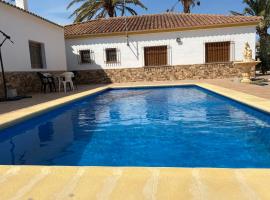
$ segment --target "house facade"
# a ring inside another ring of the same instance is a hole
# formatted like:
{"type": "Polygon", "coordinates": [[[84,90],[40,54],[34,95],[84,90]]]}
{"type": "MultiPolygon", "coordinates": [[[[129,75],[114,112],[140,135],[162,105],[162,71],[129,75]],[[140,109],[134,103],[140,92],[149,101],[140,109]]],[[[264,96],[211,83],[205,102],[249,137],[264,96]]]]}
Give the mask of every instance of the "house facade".
{"type": "Polygon", "coordinates": [[[166,14],[125,17],[121,17],[109,19],[100,19],[87,22],[70,25],[65,27],[66,48],[67,62],[68,70],[75,70],[84,71],[85,76],[91,77],[94,82],[107,80],[108,82],[137,81],[160,80],[173,80],[193,78],[222,78],[236,76],[240,75],[240,71],[233,66],[232,62],[243,59],[243,51],[245,43],[248,42],[255,53],[256,33],[256,27],[261,19],[257,17],[250,17],[192,14],[164,13],[166,14]],[[101,76],[98,79],[97,74],[101,76]]]}
{"type": "MultiPolygon", "coordinates": [[[[28,11],[28,5],[27,0],[16,0],[16,4],[13,5],[0,0],[0,30],[11,36],[11,39],[15,42],[13,44],[6,42],[2,48],[2,53],[6,74],[7,81],[13,84],[12,86],[19,89],[24,87],[24,92],[35,90],[35,91],[40,90],[38,78],[36,74],[37,71],[48,71],[52,72],[59,71],[66,71],[67,69],[65,49],[64,28],[59,25],[38,16],[28,11]]],[[[0,41],[2,41],[3,37],[0,33],[0,41]]],[[[0,85],[2,80],[0,77],[0,85]]]]}
{"type": "MultiPolygon", "coordinates": [[[[7,81],[22,93],[40,91],[40,82],[36,72],[62,73],[64,71],[76,71],[78,83],[84,84],[95,83],[127,82],[138,81],[159,81],[193,79],[224,78],[241,76],[241,69],[232,63],[243,59],[243,51],[245,43],[248,42],[255,53],[256,27],[262,18],[256,17],[192,14],[170,13],[92,20],[87,22],[77,23],[63,27],[28,11],[28,0],[16,0],[14,5],[0,0],[0,30],[8,34],[14,40],[14,44],[5,44],[2,49],[7,81]]],[[[4,38],[0,35],[0,40],[4,38]]]]}

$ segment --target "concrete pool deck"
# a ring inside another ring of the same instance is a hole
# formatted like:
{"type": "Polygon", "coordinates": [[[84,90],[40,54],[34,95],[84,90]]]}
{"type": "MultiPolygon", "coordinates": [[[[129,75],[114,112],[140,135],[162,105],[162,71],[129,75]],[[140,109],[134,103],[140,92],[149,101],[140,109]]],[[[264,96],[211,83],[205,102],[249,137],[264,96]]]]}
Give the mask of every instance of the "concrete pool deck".
{"type": "MultiPolygon", "coordinates": [[[[41,199],[127,199],[219,199],[270,199],[270,193],[269,189],[270,179],[270,169],[217,169],[171,168],[153,168],[83,167],[61,167],[31,166],[0,166],[0,199],[24,199],[28,200],[41,199]]],[[[106,89],[112,87],[159,86],[195,84],[202,87],[265,111],[270,113],[270,94],[268,99],[267,97],[270,91],[264,88],[265,99],[260,95],[253,95],[249,85],[244,86],[248,88],[249,92],[245,93],[238,88],[237,89],[224,86],[210,82],[192,81],[180,82],[146,83],[112,84],[89,88],[72,94],[67,96],[63,94],[48,102],[45,101],[38,104],[12,111],[0,114],[0,126],[4,127],[20,120],[25,117],[29,117],[33,115],[77,99],[106,89]]]]}
{"type": "Polygon", "coordinates": [[[5,167],[0,167],[0,184],[1,200],[11,199],[14,200],[56,200],[61,199],[66,200],[70,199],[83,200],[88,200],[93,199],[104,200],[108,199],[115,200],[185,200],[189,199],[222,200],[241,200],[245,199],[249,200],[266,199],[270,199],[269,185],[270,183],[270,170],[254,170],[250,169],[246,170],[230,169],[200,169],[178,168],[116,168],[94,167],[35,167],[31,166],[5,167]]]}

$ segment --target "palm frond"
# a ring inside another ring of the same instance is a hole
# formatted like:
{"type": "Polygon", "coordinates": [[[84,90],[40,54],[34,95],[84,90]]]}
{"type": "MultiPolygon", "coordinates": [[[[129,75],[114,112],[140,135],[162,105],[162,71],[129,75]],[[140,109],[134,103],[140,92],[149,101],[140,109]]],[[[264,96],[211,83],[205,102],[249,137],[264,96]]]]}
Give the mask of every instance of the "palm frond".
{"type": "Polygon", "coordinates": [[[131,15],[137,15],[137,13],[134,9],[127,5],[133,5],[138,6],[144,9],[147,9],[144,5],[140,0],[126,0],[126,4],[124,0],[73,0],[68,4],[67,9],[69,9],[73,6],[79,4],[79,7],[74,10],[70,17],[75,17],[75,22],[89,20],[93,18],[104,18],[108,16],[114,17],[118,15],[119,11],[120,15],[124,15],[124,10],[128,11],[131,15]]]}
{"type": "Polygon", "coordinates": [[[139,0],[126,0],[126,4],[135,4],[133,5],[139,6],[144,9],[147,10],[148,8],[139,0]]]}
{"type": "Polygon", "coordinates": [[[243,16],[245,14],[238,12],[234,11],[230,11],[231,14],[234,15],[239,16],[237,15],[243,16]]]}
{"type": "Polygon", "coordinates": [[[68,4],[67,9],[68,9],[74,5],[75,4],[80,3],[86,0],[73,0],[68,4]]]}
{"type": "Polygon", "coordinates": [[[196,5],[200,6],[200,0],[179,0],[183,6],[185,14],[186,13],[190,13],[191,7],[195,7],[196,5]]]}
{"type": "Polygon", "coordinates": [[[75,22],[81,22],[92,18],[97,14],[100,9],[102,9],[102,4],[99,2],[95,2],[87,1],[74,11],[70,17],[74,17],[75,15],[75,22]]]}

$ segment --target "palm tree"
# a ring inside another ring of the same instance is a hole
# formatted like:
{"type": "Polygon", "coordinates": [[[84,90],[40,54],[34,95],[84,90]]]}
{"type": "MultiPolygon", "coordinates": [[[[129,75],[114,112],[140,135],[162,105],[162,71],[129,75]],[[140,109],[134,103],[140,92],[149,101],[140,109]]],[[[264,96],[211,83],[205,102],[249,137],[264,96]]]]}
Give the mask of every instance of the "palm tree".
{"type": "Polygon", "coordinates": [[[144,9],[147,9],[144,5],[140,0],[72,0],[70,4],[68,5],[67,9],[68,9],[74,5],[74,4],[79,3],[80,7],[76,9],[70,17],[74,17],[75,15],[75,19],[74,22],[80,22],[89,20],[95,18],[97,18],[116,17],[119,12],[122,17],[125,13],[125,11],[127,11],[132,15],[137,15],[137,13],[134,9],[127,5],[132,5],[139,6],[144,9]]]}
{"type": "Polygon", "coordinates": [[[186,13],[190,13],[191,11],[191,7],[195,7],[193,6],[197,5],[199,6],[200,5],[200,1],[198,0],[178,0],[182,3],[183,7],[183,12],[186,13]]]}
{"type": "Polygon", "coordinates": [[[259,16],[263,17],[263,20],[261,22],[257,27],[257,32],[261,39],[263,39],[269,36],[268,31],[268,30],[270,26],[270,0],[243,0],[243,3],[247,4],[247,6],[244,10],[243,13],[232,11],[230,12],[234,15],[242,15],[259,16]]]}
{"type": "Polygon", "coordinates": [[[262,16],[261,17],[263,18],[257,27],[257,34],[258,34],[260,38],[259,43],[260,48],[259,49],[259,56],[262,62],[261,65],[261,69],[263,73],[270,67],[270,40],[270,36],[268,32],[270,25],[270,0],[243,0],[243,1],[247,6],[242,13],[231,11],[232,14],[237,15],[262,16]]]}

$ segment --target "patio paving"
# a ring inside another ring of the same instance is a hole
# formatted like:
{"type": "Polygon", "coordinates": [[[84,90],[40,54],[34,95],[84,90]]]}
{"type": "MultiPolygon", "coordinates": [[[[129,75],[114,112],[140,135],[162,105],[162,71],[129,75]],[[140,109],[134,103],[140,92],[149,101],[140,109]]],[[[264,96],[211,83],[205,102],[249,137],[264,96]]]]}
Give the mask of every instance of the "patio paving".
{"type": "Polygon", "coordinates": [[[131,168],[99,167],[38,167],[30,166],[28,167],[18,166],[13,168],[7,167],[0,167],[0,181],[1,185],[0,190],[1,196],[1,200],[66,200],[70,199],[79,200],[88,200],[92,199],[103,200],[187,200],[249,200],[270,199],[270,193],[268,187],[270,183],[270,170],[220,169],[202,169],[180,168],[131,168]]]}
{"type": "Polygon", "coordinates": [[[61,92],[45,93],[47,94],[42,93],[38,93],[28,94],[28,96],[32,96],[32,98],[28,98],[17,101],[1,102],[0,103],[0,114],[1,114],[28,107],[46,102],[57,99],[75,94],[77,94],[81,92],[105,86],[100,84],[101,85],[82,85],[78,86],[78,90],[77,88],[74,92],[66,92],[68,93],[61,92]]]}
{"type": "MultiPolygon", "coordinates": [[[[121,83],[116,83],[112,85],[123,86],[142,85],[146,85],[150,84],[153,85],[168,84],[191,83],[195,82],[202,83],[208,83],[226,88],[242,92],[263,98],[270,99],[270,81],[268,86],[261,86],[249,84],[241,84],[238,79],[216,79],[212,80],[195,80],[197,81],[191,80],[179,81],[157,82],[143,82],[121,83]]],[[[67,96],[79,93],[85,91],[105,86],[103,83],[99,85],[83,85],[79,86],[75,92],[69,92],[66,94],[62,92],[61,93],[55,92],[57,93],[49,93],[45,94],[41,93],[29,94],[33,97],[30,99],[24,99],[19,101],[9,102],[0,102],[0,114],[2,114],[13,111],[19,109],[35,105],[67,96]]],[[[264,78],[270,78],[270,76],[268,76],[264,78]]]]}

